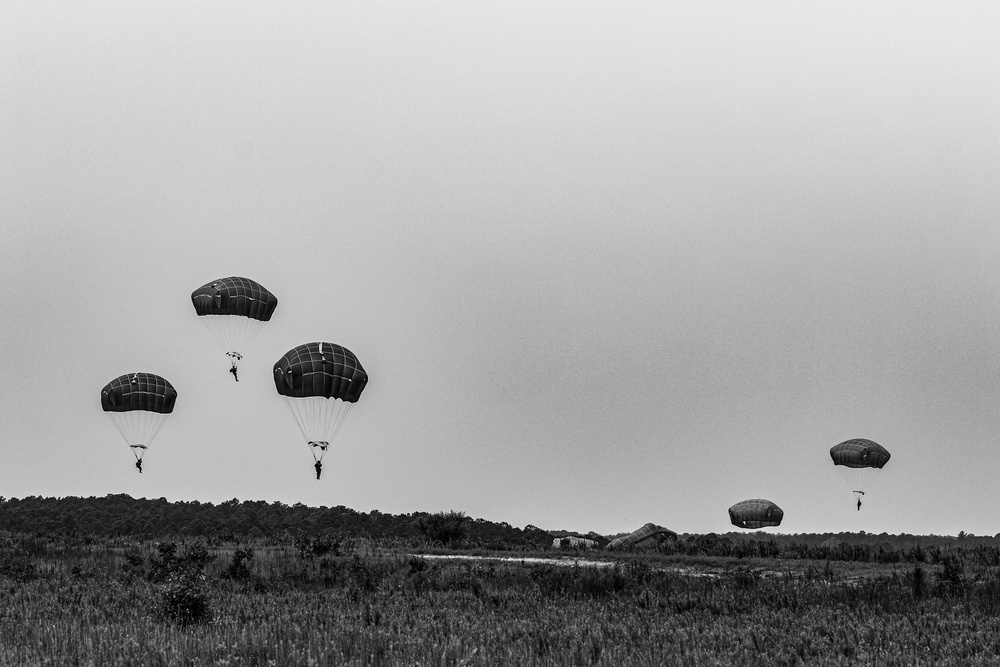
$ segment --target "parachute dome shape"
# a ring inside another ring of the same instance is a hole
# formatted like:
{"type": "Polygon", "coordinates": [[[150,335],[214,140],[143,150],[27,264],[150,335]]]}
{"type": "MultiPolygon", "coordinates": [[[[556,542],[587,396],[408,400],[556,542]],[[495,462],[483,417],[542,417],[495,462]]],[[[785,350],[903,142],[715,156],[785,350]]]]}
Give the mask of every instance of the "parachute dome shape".
{"type": "Polygon", "coordinates": [[[195,310],[225,353],[231,358],[233,375],[238,379],[236,369],[239,361],[258,335],[263,322],[269,321],[277,305],[277,298],[260,284],[247,278],[234,276],[213,281],[195,290],[191,296],[195,310]]]}
{"type": "Polygon", "coordinates": [[[638,547],[655,546],[668,539],[676,539],[677,535],[675,532],[661,526],[652,523],[648,523],[640,528],[626,535],[616,538],[607,544],[606,549],[611,550],[625,548],[634,546],[638,547]]]}
{"type": "Polygon", "coordinates": [[[731,523],[735,526],[747,529],[755,529],[780,525],[783,517],[783,510],[771,501],[763,499],[748,499],[740,502],[730,507],[729,512],[731,523]]]}
{"type": "Polygon", "coordinates": [[[855,438],[840,443],[830,448],[830,455],[836,467],[840,470],[851,490],[859,500],[865,493],[878,474],[879,470],[883,468],[889,460],[891,455],[888,450],[874,441],[862,438],[855,438]]]}
{"type": "Polygon", "coordinates": [[[368,382],[368,376],[355,355],[349,350],[339,345],[326,342],[315,342],[298,346],[289,351],[274,364],[273,373],[277,393],[284,397],[317,463],[321,462],[322,458],[347,416],[352,405],[357,402],[368,382]]]}
{"type": "Polygon", "coordinates": [[[166,379],[151,373],[138,372],[120,376],[111,381],[102,389],[101,396],[102,407],[136,457],[140,461],[174,407],[177,395],[176,391],[166,379]]]}
{"type": "Polygon", "coordinates": [[[868,439],[859,438],[845,441],[832,447],[830,453],[835,465],[844,466],[850,468],[873,468],[882,469],[892,455],[882,446],[868,439]]]}

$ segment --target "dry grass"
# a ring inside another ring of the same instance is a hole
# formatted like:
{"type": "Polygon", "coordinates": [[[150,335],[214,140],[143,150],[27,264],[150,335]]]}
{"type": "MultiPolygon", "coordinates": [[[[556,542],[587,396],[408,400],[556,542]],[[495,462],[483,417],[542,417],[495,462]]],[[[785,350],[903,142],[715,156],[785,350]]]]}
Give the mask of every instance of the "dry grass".
{"type": "Polygon", "coordinates": [[[436,561],[395,553],[326,553],[322,557],[289,547],[251,548],[232,546],[201,551],[191,543],[169,555],[152,543],[97,541],[88,544],[13,535],[0,541],[0,665],[236,665],[425,664],[792,665],[797,664],[960,665],[995,664],[1000,653],[1000,579],[992,567],[922,566],[919,587],[915,586],[914,566],[865,566],[864,576],[855,576],[850,566],[808,562],[723,559],[685,564],[694,572],[710,567],[717,577],[695,577],[678,571],[684,559],[633,558],[612,568],[436,561]],[[185,624],[163,611],[171,580],[185,576],[204,576],[203,599],[210,613],[185,624]]]}

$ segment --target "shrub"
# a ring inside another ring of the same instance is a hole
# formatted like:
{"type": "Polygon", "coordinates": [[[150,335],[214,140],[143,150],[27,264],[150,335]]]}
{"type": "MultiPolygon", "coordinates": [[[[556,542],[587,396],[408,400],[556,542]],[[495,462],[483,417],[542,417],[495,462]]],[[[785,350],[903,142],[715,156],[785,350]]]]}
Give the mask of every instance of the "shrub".
{"type": "Polygon", "coordinates": [[[362,591],[370,593],[376,591],[384,578],[389,574],[388,570],[390,566],[386,563],[373,560],[366,560],[356,555],[351,560],[347,570],[350,580],[362,591]]]}
{"type": "Polygon", "coordinates": [[[7,557],[0,561],[0,576],[6,577],[18,582],[26,582],[35,579],[37,575],[35,565],[28,559],[24,557],[15,555],[7,557]]]}
{"type": "Polygon", "coordinates": [[[248,548],[246,549],[238,549],[234,552],[231,563],[227,569],[226,576],[230,579],[238,581],[244,581],[249,580],[252,576],[246,563],[253,558],[253,550],[248,548]]]}
{"type": "Polygon", "coordinates": [[[205,545],[201,543],[197,543],[187,548],[184,557],[186,561],[199,568],[203,567],[215,558],[209,553],[205,545]]]}
{"type": "Polygon", "coordinates": [[[151,581],[162,581],[166,579],[171,572],[175,570],[177,565],[176,552],[177,547],[176,543],[171,542],[167,543],[165,542],[157,545],[157,549],[160,556],[160,559],[150,559],[150,567],[147,575],[151,581]]]}
{"type": "Polygon", "coordinates": [[[189,568],[181,568],[170,573],[160,590],[161,611],[166,619],[176,622],[184,626],[206,622],[211,618],[209,598],[205,577],[200,571],[189,568]]]}
{"type": "Polygon", "coordinates": [[[341,552],[341,541],[332,536],[327,535],[311,538],[300,533],[295,539],[295,544],[299,557],[305,559],[310,559],[316,556],[330,555],[335,556],[339,556],[341,552]]]}
{"type": "Polygon", "coordinates": [[[947,597],[960,597],[965,594],[966,584],[963,565],[957,557],[953,556],[946,556],[940,559],[942,569],[937,575],[937,590],[938,594],[947,597]]]}

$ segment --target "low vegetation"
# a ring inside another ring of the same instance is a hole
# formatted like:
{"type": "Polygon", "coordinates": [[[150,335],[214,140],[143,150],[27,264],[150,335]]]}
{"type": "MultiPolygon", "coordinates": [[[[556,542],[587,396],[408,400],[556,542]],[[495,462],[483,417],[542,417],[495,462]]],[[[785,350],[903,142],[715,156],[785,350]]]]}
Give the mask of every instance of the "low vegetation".
{"type": "Polygon", "coordinates": [[[439,665],[562,664],[793,665],[797,664],[960,665],[995,664],[1000,651],[1000,547],[961,543],[900,551],[890,558],[876,549],[840,550],[841,558],[808,559],[810,552],[765,545],[736,554],[717,537],[680,539],[650,553],[598,554],[603,566],[573,564],[573,558],[533,564],[521,561],[525,551],[474,552],[514,558],[433,559],[429,552],[442,551],[440,541],[425,540],[421,549],[398,541],[304,532],[256,539],[176,538],[157,541],[140,537],[0,532],[0,664],[287,665],[328,664],[428,664],[439,665]]]}

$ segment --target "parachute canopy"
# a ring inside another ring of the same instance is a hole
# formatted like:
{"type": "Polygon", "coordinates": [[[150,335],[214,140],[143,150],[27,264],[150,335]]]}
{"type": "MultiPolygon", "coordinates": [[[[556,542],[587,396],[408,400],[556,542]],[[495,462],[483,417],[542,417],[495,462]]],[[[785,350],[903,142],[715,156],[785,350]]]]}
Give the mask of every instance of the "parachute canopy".
{"type": "Polygon", "coordinates": [[[357,402],[368,382],[367,374],[354,354],[342,346],[325,342],[315,342],[301,345],[289,351],[274,364],[273,373],[277,393],[284,397],[315,459],[319,479],[322,458],[347,416],[353,404],[357,402]]]}
{"type": "Polygon", "coordinates": [[[247,278],[234,276],[213,281],[195,290],[191,296],[196,312],[199,316],[214,315],[230,315],[241,316],[260,321],[269,321],[277,304],[277,298],[260,284],[247,278]]]}
{"type": "Polygon", "coordinates": [[[287,352],[274,366],[274,381],[278,393],[289,398],[317,397],[342,400],[347,403],[356,403],[368,382],[368,376],[355,355],[349,350],[337,344],[316,342],[300,345],[287,352]]]}
{"type": "Polygon", "coordinates": [[[835,465],[851,468],[883,468],[892,455],[885,448],[871,440],[860,438],[843,441],[832,447],[830,453],[835,465]]]}
{"type": "Polygon", "coordinates": [[[780,525],[783,517],[783,510],[771,501],[764,499],[749,499],[737,503],[728,509],[732,525],[742,528],[751,529],[780,525]]]}
{"type": "Polygon", "coordinates": [[[166,379],[151,373],[137,372],[120,376],[110,382],[102,389],[101,396],[102,407],[136,457],[137,465],[141,473],[141,458],[156,436],[169,414],[173,411],[177,395],[176,391],[166,379]]]}
{"type": "Polygon", "coordinates": [[[862,438],[855,438],[839,443],[830,449],[831,458],[847,484],[858,500],[864,495],[880,471],[890,459],[890,452],[874,441],[862,438]]]}
{"type": "Polygon", "coordinates": [[[641,547],[657,545],[666,540],[671,539],[676,539],[677,535],[675,532],[661,526],[652,523],[648,523],[640,528],[626,535],[614,539],[607,544],[606,549],[611,550],[625,548],[634,546],[641,547]]]}
{"type": "Polygon", "coordinates": [[[120,376],[111,381],[102,389],[101,396],[102,407],[105,412],[147,411],[156,413],[167,414],[172,413],[178,393],[166,379],[152,373],[138,372],[120,376]]]}
{"type": "Polygon", "coordinates": [[[270,319],[277,305],[277,298],[257,282],[244,277],[230,277],[216,280],[195,290],[191,296],[195,310],[225,353],[231,358],[231,372],[238,381],[237,365],[239,361],[258,335],[262,324],[270,319]]]}

